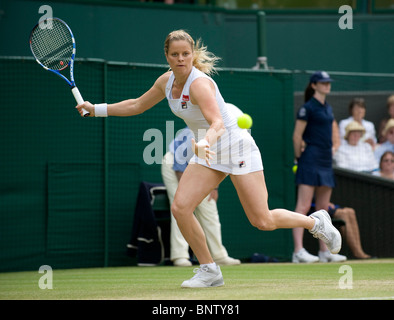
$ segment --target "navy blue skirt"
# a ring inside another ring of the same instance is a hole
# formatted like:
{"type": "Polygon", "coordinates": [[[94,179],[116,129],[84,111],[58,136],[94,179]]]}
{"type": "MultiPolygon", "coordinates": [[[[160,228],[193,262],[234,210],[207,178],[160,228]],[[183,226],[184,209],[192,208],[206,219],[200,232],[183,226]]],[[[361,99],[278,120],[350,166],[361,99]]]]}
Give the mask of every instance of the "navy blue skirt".
{"type": "Polygon", "coordinates": [[[333,170],[332,165],[332,159],[331,150],[322,150],[318,148],[314,147],[307,147],[301,156],[298,163],[298,167],[296,175],[296,185],[303,184],[313,186],[327,186],[333,188],[335,187],[335,179],[333,170]]]}
{"type": "Polygon", "coordinates": [[[298,165],[296,177],[296,185],[303,184],[313,186],[327,186],[333,188],[335,187],[335,179],[334,174],[332,168],[320,168],[316,166],[308,166],[298,165]]]}

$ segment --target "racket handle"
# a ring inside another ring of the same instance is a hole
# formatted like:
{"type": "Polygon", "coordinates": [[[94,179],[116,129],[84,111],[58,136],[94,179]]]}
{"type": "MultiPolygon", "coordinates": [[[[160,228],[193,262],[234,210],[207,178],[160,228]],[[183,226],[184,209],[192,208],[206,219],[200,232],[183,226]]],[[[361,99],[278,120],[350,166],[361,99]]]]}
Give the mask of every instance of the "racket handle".
{"type": "MultiPolygon", "coordinates": [[[[73,87],[71,90],[78,105],[80,105],[84,103],[84,101],[77,87],[73,87]]],[[[88,111],[83,108],[82,110],[83,112],[83,116],[86,117],[87,117],[91,114],[88,111]]]]}

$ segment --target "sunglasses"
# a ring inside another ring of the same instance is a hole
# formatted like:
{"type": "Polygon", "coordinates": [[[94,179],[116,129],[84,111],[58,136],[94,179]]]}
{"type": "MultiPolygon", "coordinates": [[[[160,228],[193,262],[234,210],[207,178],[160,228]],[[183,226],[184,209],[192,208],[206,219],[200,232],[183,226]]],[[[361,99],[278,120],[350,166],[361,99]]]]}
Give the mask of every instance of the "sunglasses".
{"type": "Polygon", "coordinates": [[[390,162],[394,163],[394,159],[383,159],[382,162],[390,162]]]}

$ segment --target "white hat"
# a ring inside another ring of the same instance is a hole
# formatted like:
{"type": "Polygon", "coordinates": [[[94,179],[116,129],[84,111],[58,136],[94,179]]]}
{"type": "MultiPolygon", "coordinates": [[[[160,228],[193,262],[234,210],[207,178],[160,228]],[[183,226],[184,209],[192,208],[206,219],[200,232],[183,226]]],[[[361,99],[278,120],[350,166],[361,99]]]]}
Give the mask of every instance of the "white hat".
{"type": "Polygon", "coordinates": [[[345,130],[346,130],[344,139],[347,139],[350,132],[353,131],[361,131],[362,133],[362,135],[364,135],[366,131],[364,127],[360,123],[356,121],[352,121],[346,126],[345,130]]]}

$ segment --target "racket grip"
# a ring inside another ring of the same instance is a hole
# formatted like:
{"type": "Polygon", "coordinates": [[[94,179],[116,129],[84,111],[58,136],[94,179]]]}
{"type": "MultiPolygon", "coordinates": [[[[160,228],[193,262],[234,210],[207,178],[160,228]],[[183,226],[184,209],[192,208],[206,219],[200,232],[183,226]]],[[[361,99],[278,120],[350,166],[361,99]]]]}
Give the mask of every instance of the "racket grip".
{"type": "MultiPolygon", "coordinates": [[[[84,101],[77,87],[73,87],[71,90],[78,105],[80,105],[84,103],[84,101]]],[[[82,110],[83,112],[83,116],[86,117],[87,117],[91,114],[88,111],[83,108],[82,110]]]]}

